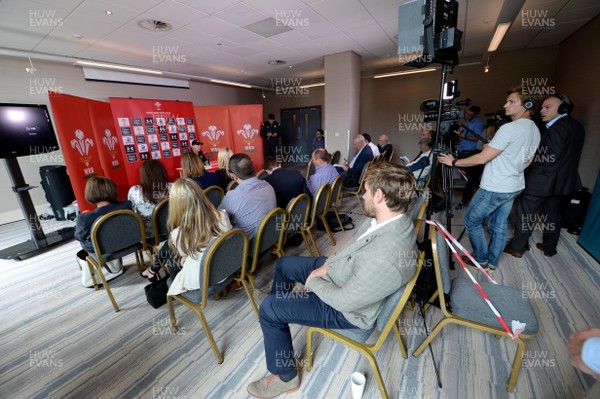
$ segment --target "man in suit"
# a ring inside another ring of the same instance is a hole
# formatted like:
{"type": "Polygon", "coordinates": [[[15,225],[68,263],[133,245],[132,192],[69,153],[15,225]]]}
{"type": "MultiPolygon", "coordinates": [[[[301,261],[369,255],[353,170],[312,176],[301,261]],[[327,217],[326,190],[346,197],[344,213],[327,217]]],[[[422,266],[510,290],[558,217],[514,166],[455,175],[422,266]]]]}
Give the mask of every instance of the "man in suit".
{"type": "Polygon", "coordinates": [[[336,167],[339,173],[342,177],[343,185],[347,187],[353,187],[358,185],[359,178],[364,166],[367,162],[372,161],[374,157],[371,148],[367,145],[367,141],[361,134],[354,136],[353,145],[357,152],[349,164],[345,163],[343,167],[336,167]]]}
{"type": "Polygon", "coordinates": [[[561,228],[560,209],[561,198],[570,194],[582,186],[578,170],[579,162],[585,137],[585,131],[581,124],[569,115],[572,109],[572,104],[566,96],[559,94],[548,98],[543,102],[541,112],[542,121],[546,123],[547,130],[542,136],[540,144],[531,166],[525,172],[525,189],[517,201],[514,237],[504,251],[513,256],[521,258],[527,246],[529,238],[538,221],[542,221],[543,242],[535,244],[547,257],[555,256],[561,228]],[[541,220],[535,217],[541,212],[541,220]]]}
{"type": "Polygon", "coordinates": [[[392,152],[393,148],[391,144],[389,143],[389,139],[387,135],[383,134],[379,136],[378,141],[378,148],[381,154],[382,153],[386,152],[386,161],[390,161],[391,159],[392,152]]]}
{"type": "Polygon", "coordinates": [[[269,114],[266,120],[261,127],[260,135],[264,140],[264,158],[271,156],[276,157],[277,155],[277,148],[282,134],[281,125],[275,121],[275,117],[274,114],[269,114]]]}
{"type": "Polygon", "coordinates": [[[281,164],[277,162],[275,157],[268,157],[265,161],[264,168],[268,175],[263,179],[272,186],[275,192],[278,207],[285,209],[290,201],[294,198],[303,193],[311,195],[304,177],[296,170],[288,170],[281,168],[281,164]]]}
{"type": "Polygon", "coordinates": [[[404,213],[409,206],[415,190],[415,179],[405,167],[384,162],[375,164],[366,172],[364,197],[366,213],[373,218],[366,221],[357,233],[355,241],[329,259],[325,257],[282,257],[277,262],[271,294],[264,299],[259,309],[259,318],[264,337],[267,368],[272,374],[248,385],[247,392],[257,398],[269,398],[298,389],[300,382],[297,372],[289,324],[293,324],[340,329],[370,329],[375,324],[383,303],[387,297],[405,285],[415,273],[417,256],[416,233],[411,220],[404,213]],[[293,292],[294,282],[304,283],[305,291],[293,292]]]}

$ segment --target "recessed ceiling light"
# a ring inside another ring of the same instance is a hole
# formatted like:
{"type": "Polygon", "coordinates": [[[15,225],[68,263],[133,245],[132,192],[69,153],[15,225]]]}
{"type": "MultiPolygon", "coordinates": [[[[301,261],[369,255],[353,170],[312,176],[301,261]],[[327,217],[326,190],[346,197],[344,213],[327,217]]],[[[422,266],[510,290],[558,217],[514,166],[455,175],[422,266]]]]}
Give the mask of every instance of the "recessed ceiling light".
{"type": "Polygon", "coordinates": [[[157,20],[151,19],[146,19],[138,21],[138,26],[139,26],[144,29],[152,31],[168,31],[172,29],[172,25],[164,21],[157,20]]]}
{"type": "Polygon", "coordinates": [[[108,10],[107,10],[104,12],[108,15],[112,15],[112,11],[108,10]]]}
{"type": "Polygon", "coordinates": [[[267,62],[269,63],[267,64],[272,65],[283,65],[287,63],[287,61],[283,60],[271,60],[267,62]]]}
{"type": "Polygon", "coordinates": [[[76,39],[81,40],[83,37],[83,35],[76,33],[72,34],[72,36],[76,39]]]}

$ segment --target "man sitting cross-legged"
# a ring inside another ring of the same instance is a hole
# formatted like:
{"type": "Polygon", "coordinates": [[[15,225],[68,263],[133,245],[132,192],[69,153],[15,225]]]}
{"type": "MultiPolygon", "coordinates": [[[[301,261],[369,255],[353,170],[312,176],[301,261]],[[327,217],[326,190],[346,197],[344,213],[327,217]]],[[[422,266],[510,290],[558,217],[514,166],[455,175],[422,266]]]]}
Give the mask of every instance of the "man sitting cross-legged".
{"type": "Polygon", "coordinates": [[[282,257],[277,262],[271,294],[264,299],[259,310],[260,324],[263,332],[267,369],[272,374],[250,384],[247,388],[248,393],[259,398],[269,398],[299,389],[300,381],[296,370],[289,324],[339,329],[370,329],[375,323],[385,298],[404,286],[415,273],[417,252],[415,229],[410,219],[404,213],[413,198],[415,187],[415,179],[406,167],[384,162],[372,165],[366,172],[364,197],[366,214],[374,218],[366,221],[356,235],[357,239],[331,258],[321,257],[282,257]],[[304,284],[306,292],[292,292],[295,281],[304,284]]]}

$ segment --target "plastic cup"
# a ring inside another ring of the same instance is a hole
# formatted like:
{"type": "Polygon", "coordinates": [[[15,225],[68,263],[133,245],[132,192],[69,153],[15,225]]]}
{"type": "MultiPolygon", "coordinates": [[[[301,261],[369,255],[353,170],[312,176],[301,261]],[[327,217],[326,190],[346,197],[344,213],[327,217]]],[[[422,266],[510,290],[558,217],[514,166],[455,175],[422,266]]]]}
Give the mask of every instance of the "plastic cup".
{"type": "Polygon", "coordinates": [[[364,375],[360,372],[355,372],[351,374],[352,397],[354,399],[361,399],[363,395],[366,379],[364,375]]]}

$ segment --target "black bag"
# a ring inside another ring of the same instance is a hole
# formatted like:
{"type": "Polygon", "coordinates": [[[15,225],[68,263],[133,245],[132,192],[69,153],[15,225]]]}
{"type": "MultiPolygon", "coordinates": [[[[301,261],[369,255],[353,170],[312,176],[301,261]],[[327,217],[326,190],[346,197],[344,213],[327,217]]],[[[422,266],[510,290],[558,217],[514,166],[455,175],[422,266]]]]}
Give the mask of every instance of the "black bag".
{"type": "Polygon", "coordinates": [[[581,189],[577,190],[570,195],[563,197],[561,205],[561,227],[569,229],[570,233],[578,234],[578,232],[583,225],[588,208],[591,201],[591,194],[588,188],[582,187],[581,189]]]}
{"type": "Polygon", "coordinates": [[[167,297],[168,287],[167,282],[168,276],[154,282],[153,282],[145,286],[145,294],[148,302],[152,307],[156,309],[163,305],[167,302],[167,297]]]}
{"type": "MultiPolygon", "coordinates": [[[[333,211],[329,211],[326,215],[326,219],[330,228],[334,232],[343,231],[339,224],[337,217],[333,211]]],[[[345,214],[339,214],[340,220],[345,230],[351,230],[355,227],[352,223],[352,218],[345,214]]],[[[325,227],[319,218],[317,221],[317,229],[321,231],[326,231],[325,227]]]]}

